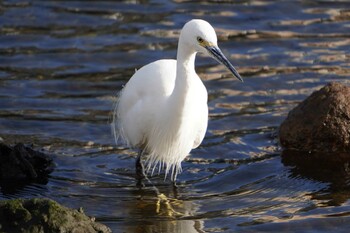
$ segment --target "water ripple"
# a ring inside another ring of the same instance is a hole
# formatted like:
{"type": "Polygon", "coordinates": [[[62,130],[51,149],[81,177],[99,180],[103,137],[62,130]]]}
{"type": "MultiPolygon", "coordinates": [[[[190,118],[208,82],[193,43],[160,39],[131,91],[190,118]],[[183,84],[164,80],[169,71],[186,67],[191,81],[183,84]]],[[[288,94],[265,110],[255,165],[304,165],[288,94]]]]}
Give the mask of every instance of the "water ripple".
{"type": "Polygon", "coordinates": [[[312,160],[300,160],[280,152],[276,133],[279,125],[291,109],[314,91],[333,80],[347,84],[350,72],[349,7],[348,1],[203,1],[179,0],[166,2],[155,0],[148,1],[1,1],[0,9],[0,137],[9,143],[21,142],[32,143],[54,155],[57,167],[47,180],[40,183],[19,183],[15,185],[4,182],[0,184],[0,199],[24,197],[50,197],[72,208],[83,207],[88,214],[111,227],[114,231],[135,232],[264,232],[298,231],[339,232],[348,230],[350,182],[347,164],[336,164],[330,169],[312,160]],[[183,162],[183,172],[179,177],[177,189],[161,174],[153,175],[143,189],[137,188],[134,176],[134,160],[137,153],[121,145],[115,146],[109,125],[112,107],[117,99],[116,95],[133,73],[143,65],[157,59],[175,57],[179,30],[185,22],[193,17],[207,19],[217,30],[220,46],[245,80],[244,84],[234,81],[228,71],[214,61],[200,56],[196,60],[196,69],[209,91],[210,120],[207,135],[202,145],[183,162]]]}

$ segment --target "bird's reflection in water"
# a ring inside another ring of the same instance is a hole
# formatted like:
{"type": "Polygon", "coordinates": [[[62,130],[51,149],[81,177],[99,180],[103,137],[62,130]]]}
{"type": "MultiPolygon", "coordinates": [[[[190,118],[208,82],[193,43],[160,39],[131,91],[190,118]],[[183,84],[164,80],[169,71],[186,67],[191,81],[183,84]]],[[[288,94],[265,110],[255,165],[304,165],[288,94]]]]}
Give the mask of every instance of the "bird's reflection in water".
{"type": "Polygon", "coordinates": [[[176,193],[172,188],[163,186],[164,187],[151,186],[153,187],[145,187],[137,190],[138,199],[134,202],[134,206],[130,207],[131,215],[137,217],[137,219],[133,219],[127,228],[127,232],[143,233],[164,232],[170,233],[175,232],[193,233],[204,232],[204,223],[200,220],[191,220],[199,208],[199,204],[189,200],[182,200],[178,198],[180,190],[176,188],[176,193]]]}

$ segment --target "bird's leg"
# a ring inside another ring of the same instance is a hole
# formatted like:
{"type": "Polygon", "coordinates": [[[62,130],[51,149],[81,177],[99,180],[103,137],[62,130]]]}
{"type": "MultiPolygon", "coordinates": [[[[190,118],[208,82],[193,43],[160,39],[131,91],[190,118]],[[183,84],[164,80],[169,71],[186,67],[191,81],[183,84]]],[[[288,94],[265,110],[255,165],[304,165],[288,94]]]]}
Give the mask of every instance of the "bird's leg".
{"type": "Polygon", "coordinates": [[[177,171],[175,171],[172,173],[171,180],[173,186],[174,192],[177,190],[176,178],[177,176],[177,171]]]}
{"type": "Polygon", "coordinates": [[[178,197],[178,187],[175,180],[173,181],[172,182],[172,189],[174,197],[175,198],[177,199],[178,197]]]}
{"type": "Polygon", "coordinates": [[[136,171],[137,186],[144,186],[142,180],[142,179],[146,177],[144,172],[144,168],[143,164],[141,160],[141,155],[142,157],[143,152],[144,151],[140,150],[137,157],[135,165],[136,171]]]}

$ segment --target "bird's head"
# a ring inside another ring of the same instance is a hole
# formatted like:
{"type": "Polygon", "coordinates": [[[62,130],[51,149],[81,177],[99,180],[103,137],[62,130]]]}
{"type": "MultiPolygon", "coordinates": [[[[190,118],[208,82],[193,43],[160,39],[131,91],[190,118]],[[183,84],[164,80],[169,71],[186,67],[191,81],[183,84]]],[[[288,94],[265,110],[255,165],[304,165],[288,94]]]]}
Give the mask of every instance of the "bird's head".
{"type": "Polygon", "coordinates": [[[221,51],[217,44],[217,37],[214,28],[207,22],[203,20],[197,19],[193,19],[185,24],[181,32],[182,35],[185,39],[189,46],[189,47],[193,48],[196,52],[207,54],[212,57],[220,63],[226,66],[236,78],[243,82],[243,80],[239,74],[233,66],[221,51]]]}

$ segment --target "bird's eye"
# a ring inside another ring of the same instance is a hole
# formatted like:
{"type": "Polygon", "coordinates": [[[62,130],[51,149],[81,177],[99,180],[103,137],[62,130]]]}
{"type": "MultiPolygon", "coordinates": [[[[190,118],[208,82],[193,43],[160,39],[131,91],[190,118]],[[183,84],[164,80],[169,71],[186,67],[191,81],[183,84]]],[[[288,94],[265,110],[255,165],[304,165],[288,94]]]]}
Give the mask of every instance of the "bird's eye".
{"type": "Polygon", "coordinates": [[[203,43],[204,42],[203,38],[199,37],[197,37],[197,41],[200,43],[203,43]]]}

